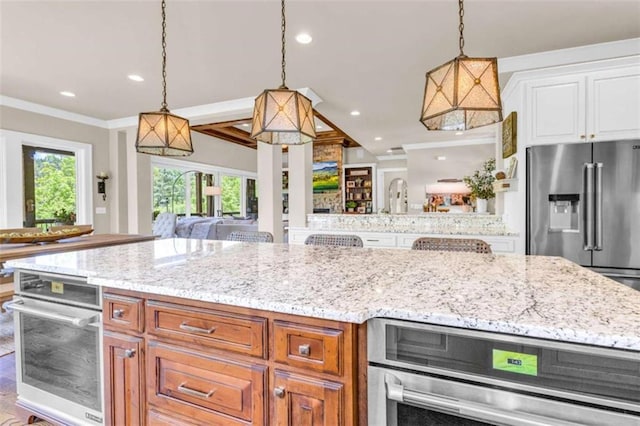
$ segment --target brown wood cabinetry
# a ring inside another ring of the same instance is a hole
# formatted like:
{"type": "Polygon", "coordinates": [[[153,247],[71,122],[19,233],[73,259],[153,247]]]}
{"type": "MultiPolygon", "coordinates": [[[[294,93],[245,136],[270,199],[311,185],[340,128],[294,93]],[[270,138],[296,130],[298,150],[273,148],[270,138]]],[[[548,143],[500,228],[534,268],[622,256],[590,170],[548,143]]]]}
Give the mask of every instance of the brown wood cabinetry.
{"type": "Polygon", "coordinates": [[[105,403],[106,425],[144,425],[144,361],[143,340],[139,338],[105,331],[103,344],[104,350],[105,380],[105,403]]]}
{"type": "Polygon", "coordinates": [[[366,424],[366,405],[358,401],[366,397],[366,383],[358,378],[366,373],[366,355],[364,351],[365,327],[353,324],[330,321],[121,290],[105,291],[104,300],[106,408],[108,424],[121,425],[151,424],[156,425],[302,425],[352,426],[366,424]]]}

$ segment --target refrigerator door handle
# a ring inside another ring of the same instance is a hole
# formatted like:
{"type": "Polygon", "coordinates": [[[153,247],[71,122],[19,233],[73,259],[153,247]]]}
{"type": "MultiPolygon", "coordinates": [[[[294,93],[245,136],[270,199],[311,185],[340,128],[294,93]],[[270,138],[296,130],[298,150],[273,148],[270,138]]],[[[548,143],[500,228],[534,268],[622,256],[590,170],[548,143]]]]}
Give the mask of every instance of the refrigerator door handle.
{"type": "Polygon", "coordinates": [[[595,163],[595,239],[595,250],[600,251],[603,249],[603,169],[603,163],[595,163]]]}
{"type": "Polygon", "coordinates": [[[595,220],[594,195],[594,173],[595,163],[584,163],[584,189],[585,193],[584,214],[584,251],[592,250],[595,248],[594,241],[594,224],[595,220]]]}

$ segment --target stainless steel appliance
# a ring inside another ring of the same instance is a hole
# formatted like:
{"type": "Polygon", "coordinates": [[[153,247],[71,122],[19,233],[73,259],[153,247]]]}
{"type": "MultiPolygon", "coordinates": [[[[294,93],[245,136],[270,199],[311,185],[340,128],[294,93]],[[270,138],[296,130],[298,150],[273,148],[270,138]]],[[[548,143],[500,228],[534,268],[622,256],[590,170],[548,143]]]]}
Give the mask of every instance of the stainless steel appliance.
{"type": "Polygon", "coordinates": [[[370,426],[482,425],[537,426],[599,425],[640,426],[640,354],[634,352],[528,338],[386,319],[373,319],[368,322],[368,418],[370,426]]]}
{"type": "Polygon", "coordinates": [[[85,278],[46,274],[36,274],[17,270],[14,276],[16,296],[6,307],[14,312],[18,404],[36,415],[40,414],[66,425],[103,425],[102,368],[101,292],[99,287],[88,285],[85,278]]]}
{"type": "Polygon", "coordinates": [[[640,290],[640,141],[612,141],[592,143],[533,146],[527,149],[527,254],[562,256],[583,266],[591,268],[613,279],[640,290]]]}

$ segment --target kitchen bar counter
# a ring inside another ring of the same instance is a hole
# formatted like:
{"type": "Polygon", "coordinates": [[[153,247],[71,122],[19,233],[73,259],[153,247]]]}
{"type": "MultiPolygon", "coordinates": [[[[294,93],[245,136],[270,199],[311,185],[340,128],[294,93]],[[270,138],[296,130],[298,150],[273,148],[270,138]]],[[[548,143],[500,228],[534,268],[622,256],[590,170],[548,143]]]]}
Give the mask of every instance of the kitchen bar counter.
{"type": "Polygon", "coordinates": [[[203,240],[167,239],[9,261],[10,267],[65,274],[87,276],[89,283],[108,287],[347,322],[362,323],[373,317],[384,317],[563,341],[640,351],[640,293],[561,258],[532,256],[439,252],[227,242],[203,240]]]}
{"type": "Polygon", "coordinates": [[[518,235],[507,228],[503,222],[501,216],[487,214],[465,213],[425,213],[421,214],[359,214],[315,214],[307,215],[308,230],[327,230],[373,232],[408,233],[439,234],[446,235],[514,236],[518,235]]]}

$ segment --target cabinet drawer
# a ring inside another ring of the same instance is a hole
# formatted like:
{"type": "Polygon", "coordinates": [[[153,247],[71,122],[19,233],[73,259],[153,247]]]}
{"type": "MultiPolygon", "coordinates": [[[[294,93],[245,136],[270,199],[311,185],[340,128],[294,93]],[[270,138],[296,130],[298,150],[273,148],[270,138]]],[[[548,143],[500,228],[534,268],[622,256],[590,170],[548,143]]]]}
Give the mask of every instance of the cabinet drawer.
{"type": "Polygon", "coordinates": [[[174,339],[220,349],[232,351],[257,357],[266,358],[266,319],[258,317],[245,316],[219,311],[181,306],[155,301],[147,301],[147,325],[149,333],[174,339]]]}
{"type": "Polygon", "coordinates": [[[195,419],[201,424],[216,425],[262,425],[265,421],[265,401],[263,397],[266,381],[266,367],[264,366],[218,358],[195,352],[186,352],[182,349],[152,341],[148,345],[147,354],[148,392],[148,403],[162,410],[195,419]]]}
{"type": "Polygon", "coordinates": [[[103,297],[103,307],[104,311],[103,320],[105,326],[122,330],[129,330],[140,333],[143,332],[144,324],[143,318],[144,316],[143,302],[141,299],[116,295],[105,293],[103,297]]]}
{"type": "Polygon", "coordinates": [[[154,410],[150,410],[148,414],[148,424],[155,426],[184,426],[186,425],[191,426],[196,424],[177,417],[173,415],[169,416],[158,412],[154,410]]]}
{"type": "Polygon", "coordinates": [[[343,371],[344,343],[344,330],[336,329],[315,327],[283,321],[274,320],[274,335],[275,361],[280,363],[335,375],[342,375],[343,371]]]}
{"type": "Polygon", "coordinates": [[[368,235],[364,234],[360,235],[363,242],[364,247],[396,247],[396,236],[394,235],[383,234],[377,235],[368,235]]]}

